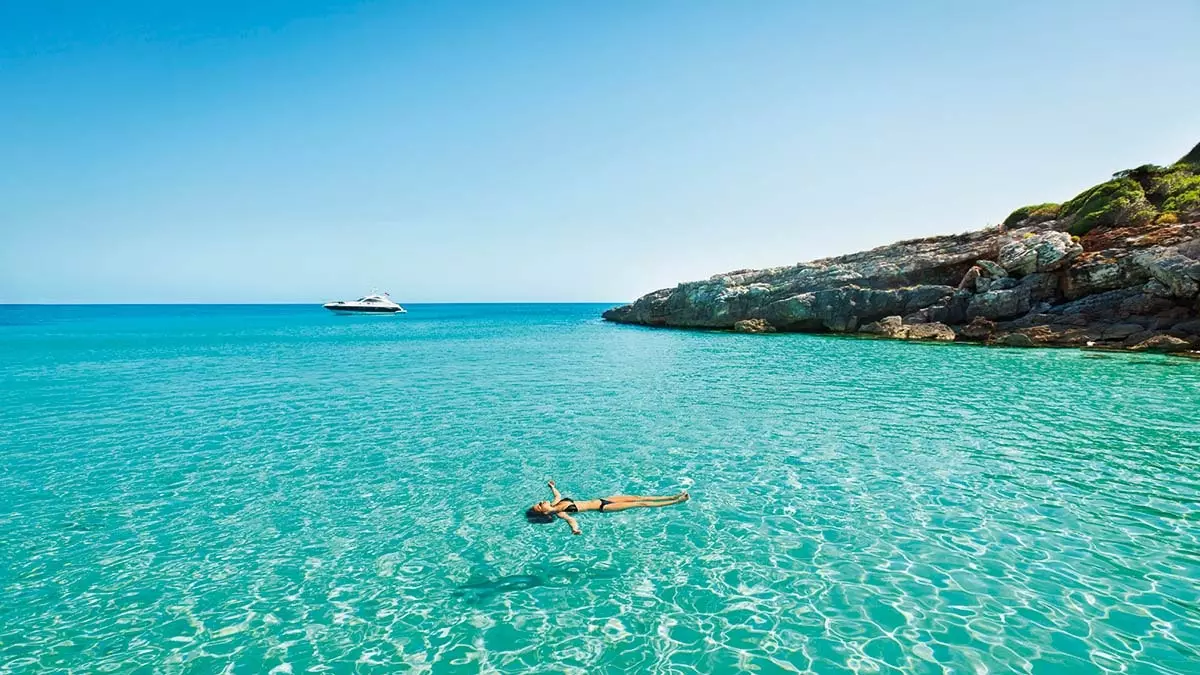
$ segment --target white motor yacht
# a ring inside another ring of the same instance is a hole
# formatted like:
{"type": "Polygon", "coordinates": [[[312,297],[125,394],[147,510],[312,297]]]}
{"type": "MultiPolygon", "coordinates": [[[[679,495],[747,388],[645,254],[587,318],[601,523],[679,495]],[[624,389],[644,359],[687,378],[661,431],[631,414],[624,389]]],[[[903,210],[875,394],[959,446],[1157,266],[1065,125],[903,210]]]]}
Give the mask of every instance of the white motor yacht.
{"type": "Polygon", "coordinates": [[[354,301],[341,301],[326,303],[323,307],[339,314],[391,314],[406,313],[405,309],[393,301],[387,293],[381,294],[371,294],[354,301]]]}

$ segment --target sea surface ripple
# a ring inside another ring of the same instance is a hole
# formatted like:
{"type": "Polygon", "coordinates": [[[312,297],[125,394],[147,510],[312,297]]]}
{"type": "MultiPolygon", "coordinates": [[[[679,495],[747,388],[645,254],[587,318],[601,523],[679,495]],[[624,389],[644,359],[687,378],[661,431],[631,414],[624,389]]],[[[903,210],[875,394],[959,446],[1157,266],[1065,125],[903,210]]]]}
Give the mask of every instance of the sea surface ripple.
{"type": "Polygon", "coordinates": [[[751,336],[604,325],[592,305],[427,306],[400,317],[337,317],[312,307],[0,307],[0,673],[57,672],[212,673],[401,672],[426,673],[1200,673],[1200,363],[1155,356],[929,345],[800,335],[751,336]],[[682,507],[579,516],[584,536],[572,537],[564,524],[531,525],[521,516],[552,477],[570,497],[692,492],[682,507]]]}

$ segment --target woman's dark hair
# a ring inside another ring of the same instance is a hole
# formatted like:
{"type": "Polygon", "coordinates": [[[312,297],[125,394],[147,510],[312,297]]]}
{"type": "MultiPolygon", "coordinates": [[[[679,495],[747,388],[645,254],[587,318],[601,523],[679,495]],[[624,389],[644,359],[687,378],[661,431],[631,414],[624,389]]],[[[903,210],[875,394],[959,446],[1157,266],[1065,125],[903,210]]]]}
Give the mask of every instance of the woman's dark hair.
{"type": "Polygon", "coordinates": [[[551,523],[555,519],[551,515],[540,513],[531,507],[526,510],[525,515],[527,521],[534,524],[545,523],[551,523]]]}

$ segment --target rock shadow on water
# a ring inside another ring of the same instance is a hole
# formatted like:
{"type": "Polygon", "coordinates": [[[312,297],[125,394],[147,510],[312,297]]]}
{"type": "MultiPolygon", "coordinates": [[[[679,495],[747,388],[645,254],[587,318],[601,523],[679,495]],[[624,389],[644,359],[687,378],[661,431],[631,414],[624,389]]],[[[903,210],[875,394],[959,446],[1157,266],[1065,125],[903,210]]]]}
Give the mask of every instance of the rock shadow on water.
{"type": "Polygon", "coordinates": [[[541,587],[567,587],[583,582],[615,580],[620,575],[618,571],[607,565],[590,565],[582,560],[568,562],[547,562],[528,565],[523,574],[517,574],[497,576],[489,570],[479,573],[474,573],[469,581],[455,589],[453,596],[473,604],[481,604],[506,594],[530,590],[541,587]]]}
{"type": "Polygon", "coordinates": [[[1135,366],[1147,366],[1170,367],[1177,367],[1185,365],[1182,361],[1170,361],[1164,358],[1162,359],[1133,359],[1124,361],[1122,365],[1135,366]]]}
{"type": "Polygon", "coordinates": [[[1125,366],[1142,366],[1177,367],[1185,365],[1185,359],[1174,359],[1169,355],[1157,355],[1149,357],[1139,355],[1135,356],[1121,350],[1104,350],[1110,353],[1097,353],[1092,350],[1085,350],[1082,359],[1091,360],[1107,360],[1116,361],[1125,366]]]}

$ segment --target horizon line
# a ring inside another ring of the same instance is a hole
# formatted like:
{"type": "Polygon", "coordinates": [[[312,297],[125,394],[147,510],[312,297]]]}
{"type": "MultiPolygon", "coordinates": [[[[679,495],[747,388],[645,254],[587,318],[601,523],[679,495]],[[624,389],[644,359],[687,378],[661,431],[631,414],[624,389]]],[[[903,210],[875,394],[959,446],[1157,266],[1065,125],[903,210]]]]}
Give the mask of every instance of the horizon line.
{"type": "MultiPolygon", "coordinates": [[[[303,302],[0,302],[0,307],[58,307],[81,306],[310,306],[321,307],[323,303],[303,302]]],[[[533,304],[556,305],[575,304],[628,304],[632,301],[534,301],[504,300],[502,301],[438,301],[406,302],[409,306],[432,305],[498,305],[533,304]]]]}

